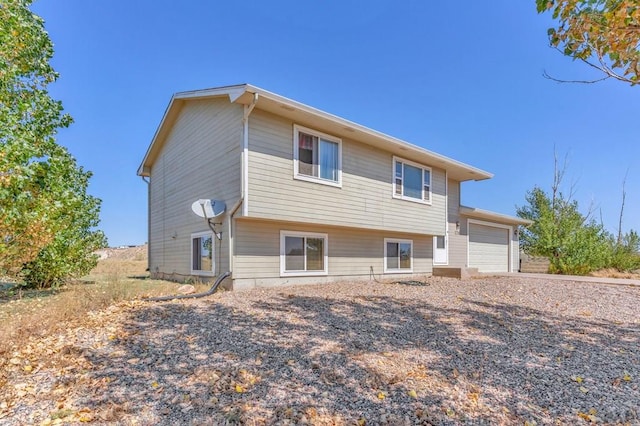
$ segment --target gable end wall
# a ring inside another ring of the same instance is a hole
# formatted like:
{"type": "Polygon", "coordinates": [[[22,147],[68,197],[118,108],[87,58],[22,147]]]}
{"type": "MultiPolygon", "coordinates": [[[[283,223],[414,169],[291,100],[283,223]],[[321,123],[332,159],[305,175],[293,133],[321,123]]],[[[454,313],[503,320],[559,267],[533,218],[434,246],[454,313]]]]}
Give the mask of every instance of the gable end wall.
{"type": "MultiPolygon", "coordinates": [[[[190,274],[191,234],[209,229],[205,221],[191,212],[191,203],[200,198],[222,199],[226,202],[228,210],[241,197],[241,174],[242,106],[229,103],[227,97],[218,99],[200,100],[186,102],[151,169],[149,196],[150,221],[149,252],[149,267],[152,274],[181,280],[190,274]]],[[[219,269],[220,273],[229,270],[227,219],[225,214],[222,227],[223,237],[219,269]]],[[[216,251],[220,248],[216,240],[216,251]]]]}

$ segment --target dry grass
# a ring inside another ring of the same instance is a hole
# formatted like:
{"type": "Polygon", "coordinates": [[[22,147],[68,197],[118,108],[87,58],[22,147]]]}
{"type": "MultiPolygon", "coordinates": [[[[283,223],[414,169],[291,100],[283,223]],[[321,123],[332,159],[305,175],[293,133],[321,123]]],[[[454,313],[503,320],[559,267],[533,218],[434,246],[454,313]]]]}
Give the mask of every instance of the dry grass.
{"type": "Polygon", "coordinates": [[[592,272],[588,275],[601,278],[611,278],[632,279],[640,279],[640,274],[634,273],[625,272],[621,272],[617,270],[612,268],[607,268],[609,269],[604,269],[592,272]]]}
{"type": "MultiPolygon", "coordinates": [[[[118,302],[146,297],[170,294],[175,294],[179,284],[167,281],[149,279],[146,269],[146,260],[110,259],[101,260],[89,276],[58,289],[18,291],[12,290],[5,290],[0,293],[0,354],[4,352],[14,350],[32,339],[52,334],[72,324],[81,324],[88,312],[103,309],[118,302]]],[[[209,284],[195,284],[197,292],[206,290],[209,284]]]]}

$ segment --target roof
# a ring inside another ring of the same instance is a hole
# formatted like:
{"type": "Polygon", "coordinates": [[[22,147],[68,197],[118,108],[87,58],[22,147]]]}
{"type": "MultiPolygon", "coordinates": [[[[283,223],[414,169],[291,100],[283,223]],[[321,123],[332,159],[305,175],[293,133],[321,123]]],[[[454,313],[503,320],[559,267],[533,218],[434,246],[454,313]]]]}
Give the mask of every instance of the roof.
{"type": "Polygon", "coordinates": [[[493,212],[486,210],[464,206],[460,205],[460,215],[471,218],[482,219],[505,224],[518,225],[522,225],[527,226],[533,224],[533,221],[512,216],[493,212]]]}
{"type": "Polygon", "coordinates": [[[352,139],[393,153],[411,160],[447,170],[450,178],[461,181],[490,179],[493,175],[485,171],[428,150],[342,118],[290,99],[248,84],[237,85],[177,93],[173,95],[142,162],[138,170],[139,176],[149,176],[151,167],[162,147],[168,134],[184,103],[190,100],[228,96],[230,102],[242,105],[250,105],[255,99],[255,108],[263,110],[288,118],[297,123],[319,127],[319,130],[341,137],[352,139]]]}

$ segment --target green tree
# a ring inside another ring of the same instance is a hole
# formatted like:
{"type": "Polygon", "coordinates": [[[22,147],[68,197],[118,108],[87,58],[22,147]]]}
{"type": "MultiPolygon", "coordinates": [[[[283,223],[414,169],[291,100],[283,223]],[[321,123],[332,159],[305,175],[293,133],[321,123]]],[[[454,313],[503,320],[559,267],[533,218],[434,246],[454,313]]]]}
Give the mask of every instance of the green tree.
{"type": "MultiPolygon", "coordinates": [[[[551,12],[554,20],[557,20],[557,27],[548,29],[550,44],[568,57],[579,60],[603,73],[604,77],[600,79],[580,82],[591,82],[612,78],[635,85],[640,81],[640,3],[636,0],[536,0],[538,13],[551,12]]],[[[562,81],[551,77],[544,75],[557,81],[562,81]]]]}
{"type": "Polygon", "coordinates": [[[551,272],[565,274],[574,274],[583,275],[595,270],[608,266],[611,260],[611,236],[604,230],[602,226],[587,218],[579,212],[577,202],[565,198],[562,193],[554,193],[551,197],[539,187],[534,187],[526,196],[527,205],[517,208],[517,213],[519,217],[531,220],[533,224],[522,230],[521,239],[523,250],[529,254],[547,257],[550,261],[551,272]]]}
{"type": "Polygon", "coordinates": [[[57,144],[55,139],[58,129],[68,127],[72,121],[71,117],[63,112],[62,104],[49,95],[47,87],[59,77],[50,64],[54,49],[42,19],[30,11],[31,0],[0,0],[0,273],[18,277],[25,276],[31,285],[48,285],[86,271],[97,261],[90,253],[98,246],[104,245],[104,234],[91,229],[97,225],[100,201],[86,193],[90,173],[77,166],[76,162],[65,148],[57,144]],[[66,266],[53,272],[54,278],[44,276],[52,262],[66,266]]]}
{"type": "Polygon", "coordinates": [[[612,253],[613,251],[611,266],[612,267],[622,272],[630,272],[640,269],[640,237],[636,231],[631,230],[614,241],[612,239],[612,253]]]}

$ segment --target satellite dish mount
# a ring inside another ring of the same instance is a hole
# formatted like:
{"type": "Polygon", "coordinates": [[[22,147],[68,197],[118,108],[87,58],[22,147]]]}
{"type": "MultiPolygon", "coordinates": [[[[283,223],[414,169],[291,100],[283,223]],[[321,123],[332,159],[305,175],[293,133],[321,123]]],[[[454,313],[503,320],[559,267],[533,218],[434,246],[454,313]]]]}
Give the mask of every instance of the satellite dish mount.
{"type": "Polygon", "coordinates": [[[213,232],[218,240],[222,240],[222,230],[218,231],[215,227],[218,225],[222,225],[222,222],[217,222],[216,219],[224,214],[226,210],[226,205],[224,201],[207,199],[200,199],[192,203],[191,209],[196,215],[205,219],[209,227],[213,232]]]}

